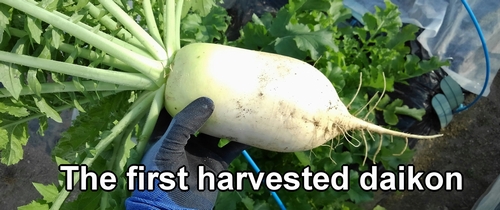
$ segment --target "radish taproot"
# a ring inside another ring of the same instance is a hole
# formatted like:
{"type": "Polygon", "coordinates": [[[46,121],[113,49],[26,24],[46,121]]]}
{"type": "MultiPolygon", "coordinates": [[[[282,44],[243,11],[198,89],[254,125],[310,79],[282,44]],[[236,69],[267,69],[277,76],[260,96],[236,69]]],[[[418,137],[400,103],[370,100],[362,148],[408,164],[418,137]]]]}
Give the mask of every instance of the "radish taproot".
{"type": "Polygon", "coordinates": [[[341,102],[335,89],[329,80],[317,69],[305,62],[290,57],[268,53],[215,44],[201,43],[196,43],[185,46],[176,53],[166,85],[165,100],[165,106],[170,115],[175,115],[196,98],[203,97],[209,97],[214,101],[215,109],[212,115],[199,131],[206,134],[235,141],[259,148],[279,152],[289,152],[310,150],[323,144],[339,135],[351,130],[367,130],[373,132],[408,138],[425,139],[435,138],[442,135],[420,136],[390,130],[357,118],[349,113],[345,105],[341,102]]]}

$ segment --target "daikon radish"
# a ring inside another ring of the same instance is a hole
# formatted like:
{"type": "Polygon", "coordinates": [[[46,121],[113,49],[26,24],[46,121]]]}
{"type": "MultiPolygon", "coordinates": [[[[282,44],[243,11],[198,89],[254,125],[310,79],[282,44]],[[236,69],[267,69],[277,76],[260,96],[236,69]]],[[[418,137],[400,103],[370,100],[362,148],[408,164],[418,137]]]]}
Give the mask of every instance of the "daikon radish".
{"type": "Polygon", "coordinates": [[[351,130],[365,130],[377,133],[409,138],[424,139],[436,138],[442,135],[425,136],[408,134],[387,129],[357,118],[351,115],[345,105],[341,102],[335,89],[329,80],[317,69],[305,62],[286,56],[214,44],[198,43],[185,46],[176,53],[170,74],[166,84],[165,98],[167,111],[173,116],[194,100],[200,97],[209,97],[214,101],[215,107],[213,114],[199,132],[210,135],[235,141],[266,150],[281,152],[289,152],[310,150],[323,144],[337,136],[351,130]]]}

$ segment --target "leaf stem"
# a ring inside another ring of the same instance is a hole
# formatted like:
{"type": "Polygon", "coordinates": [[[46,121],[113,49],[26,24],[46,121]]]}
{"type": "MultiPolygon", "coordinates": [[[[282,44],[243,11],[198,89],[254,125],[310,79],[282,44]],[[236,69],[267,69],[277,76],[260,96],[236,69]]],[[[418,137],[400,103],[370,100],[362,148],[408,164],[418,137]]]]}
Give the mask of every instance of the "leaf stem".
{"type": "Polygon", "coordinates": [[[4,51],[0,51],[0,61],[22,65],[35,68],[38,68],[54,72],[66,74],[109,83],[132,87],[143,90],[158,88],[152,81],[141,74],[137,73],[131,73],[112,71],[96,68],[84,66],[68,63],[33,57],[25,55],[21,55],[4,51]]]}
{"type": "Polygon", "coordinates": [[[117,36],[122,39],[128,43],[140,48],[144,47],[143,46],[141,42],[136,38],[128,31],[123,28],[116,28],[119,24],[112,19],[108,16],[102,14],[103,11],[90,2],[84,7],[89,11],[90,15],[97,19],[99,19],[99,22],[103,24],[106,28],[112,31],[118,30],[116,33],[117,36]]]}
{"type": "Polygon", "coordinates": [[[165,4],[163,6],[163,18],[164,16],[163,23],[165,28],[164,31],[164,35],[165,47],[167,54],[168,57],[170,57],[174,54],[176,46],[178,45],[175,41],[179,42],[180,41],[175,39],[178,37],[176,34],[177,31],[175,23],[176,22],[175,7],[175,0],[166,0],[165,4]]]}
{"type": "MultiPolygon", "coordinates": [[[[112,169],[113,173],[118,176],[121,176],[123,169],[120,165],[120,163],[124,157],[125,155],[125,145],[126,141],[130,139],[131,132],[132,132],[138,120],[136,118],[136,122],[130,123],[118,137],[114,139],[113,144],[113,154],[111,157],[111,161],[110,159],[107,163],[107,167],[108,169],[112,169]]],[[[104,192],[102,197],[101,198],[100,209],[104,210],[107,209],[109,203],[109,199],[111,192],[104,192]]]]}
{"type": "Polygon", "coordinates": [[[145,0],[142,2],[144,13],[145,13],[145,17],[147,24],[148,29],[151,35],[156,42],[160,44],[164,47],[162,41],[160,33],[156,23],[154,15],[152,9],[151,1],[149,0],[145,0]]]}
{"type": "Polygon", "coordinates": [[[122,61],[106,54],[103,56],[96,52],[92,50],[84,49],[86,48],[76,47],[65,43],[61,43],[58,49],[69,54],[74,53],[72,52],[78,51],[77,57],[83,58],[88,60],[92,62],[93,61],[101,60],[100,61],[101,63],[108,66],[127,72],[133,73],[137,73],[139,72],[122,61]]]}
{"type": "MultiPolygon", "coordinates": [[[[103,82],[88,81],[84,81],[80,83],[84,87],[85,91],[117,91],[132,90],[136,90],[136,88],[127,86],[119,85],[103,82]]],[[[62,82],[62,84],[56,83],[45,83],[41,84],[41,92],[39,93],[45,94],[50,93],[73,92],[79,92],[79,89],[75,87],[74,82],[62,82]]],[[[24,86],[21,91],[19,95],[30,95],[35,94],[29,86],[24,86]]],[[[4,88],[0,88],[0,98],[3,98],[13,96],[4,88]]]]}
{"type": "MultiPolygon", "coordinates": [[[[156,124],[160,112],[163,107],[164,101],[165,85],[164,85],[158,89],[155,94],[155,96],[152,103],[144,126],[140,136],[139,136],[137,145],[136,150],[138,154],[137,158],[141,158],[144,154],[147,144],[156,124]]],[[[137,160],[133,162],[140,162],[140,160],[137,160]]]]}
{"type": "Polygon", "coordinates": [[[175,43],[174,52],[180,49],[180,27],[181,23],[183,6],[184,0],[177,0],[175,14],[175,30],[176,28],[175,35],[175,43]]]}
{"type": "MultiPolygon", "coordinates": [[[[111,130],[111,132],[108,136],[101,140],[99,142],[95,147],[95,155],[86,157],[81,164],[91,167],[96,158],[100,156],[100,155],[119,134],[123,132],[125,128],[129,126],[133,121],[142,117],[146,112],[150,105],[153,100],[154,94],[144,93],[149,95],[144,99],[146,100],[136,101],[137,105],[126,114],[111,130]]],[[[54,209],[54,210],[59,209],[69,194],[69,193],[64,186],[59,193],[52,206],[51,205],[51,210],[54,209]]],[[[79,180],[79,173],[77,172],[73,174],[74,178],[73,184],[76,185],[79,180]]]]}
{"type": "Polygon", "coordinates": [[[157,43],[151,36],[126,13],[112,0],[98,0],[104,7],[107,10],[123,25],[140,41],[153,56],[157,60],[163,61],[167,60],[167,56],[165,51],[162,46],[157,43]]]}
{"type": "MultiPolygon", "coordinates": [[[[78,26],[78,25],[55,14],[26,1],[14,0],[1,0],[1,2],[26,13],[68,33],[90,44],[99,48],[105,52],[123,61],[136,69],[155,82],[158,86],[162,84],[163,63],[158,61],[153,60],[138,54],[129,51],[121,46],[109,41],[82,27],[78,26]]],[[[119,8],[116,4],[112,4],[119,8]]]]}
{"type": "MultiPolygon", "coordinates": [[[[98,53],[94,51],[83,48],[78,47],[65,43],[60,43],[58,49],[62,51],[70,54],[78,50],[78,55],[76,56],[92,61],[101,60],[102,64],[117,68],[117,69],[129,72],[133,72],[136,73],[137,71],[126,64],[120,60],[117,59],[106,54],[106,55],[102,56],[98,53]]],[[[28,35],[26,31],[20,30],[16,28],[9,27],[8,29],[11,35],[16,37],[21,38],[28,35]]],[[[52,42],[48,43],[53,47],[56,48],[52,42]]],[[[43,37],[41,40],[45,40],[43,37]]]]}
{"type": "MultiPolygon", "coordinates": [[[[100,36],[108,41],[112,42],[122,47],[123,47],[132,52],[139,54],[152,60],[154,59],[146,50],[142,45],[138,46],[133,45],[115,37],[103,32],[99,30],[100,31],[94,32],[99,36],[100,36]]],[[[89,31],[92,31],[93,29],[92,27],[85,24],[81,22],[78,22],[77,25],[89,31]]],[[[56,11],[54,13],[64,19],[71,21],[71,18],[63,14],[56,11]]]]}

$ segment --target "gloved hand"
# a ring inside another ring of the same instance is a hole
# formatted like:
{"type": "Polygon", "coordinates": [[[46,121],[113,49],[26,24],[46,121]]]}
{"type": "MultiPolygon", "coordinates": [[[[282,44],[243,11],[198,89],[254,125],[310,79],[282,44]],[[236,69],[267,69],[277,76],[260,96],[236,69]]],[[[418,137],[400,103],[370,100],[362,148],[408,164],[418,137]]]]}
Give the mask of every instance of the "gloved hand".
{"type": "Polygon", "coordinates": [[[205,122],[211,115],[214,109],[214,105],[211,99],[203,97],[194,101],[175,116],[170,123],[167,130],[166,126],[169,121],[169,115],[165,110],[160,114],[158,123],[153,131],[152,138],[157,140],[159,131],[164,134],[148,151],[143,158],[141,163],[145,165],[146,171],[170,171],[175,174],[179,168],[186,166],[186,171],[190,173],[186,180],[187,185],[190,187],[188,191],[181,191],[178,187],[171,191],[163,191],[158,186],[159,181],[157,180],[153,191],[141,191],[135,190],[132,195],[126,200],[126,209],[212,209],[215,203],[217,197],[218,191],[198,191],[198,165],[205,165],[205,170],[213,172],[216,175],[220,172],[227,169],[230,162],[249,146],[235,142],[231,142],[222,148],[218,147],[219,138],[206,135],[200,133],[197,137],[192,136],[205,122]]]}

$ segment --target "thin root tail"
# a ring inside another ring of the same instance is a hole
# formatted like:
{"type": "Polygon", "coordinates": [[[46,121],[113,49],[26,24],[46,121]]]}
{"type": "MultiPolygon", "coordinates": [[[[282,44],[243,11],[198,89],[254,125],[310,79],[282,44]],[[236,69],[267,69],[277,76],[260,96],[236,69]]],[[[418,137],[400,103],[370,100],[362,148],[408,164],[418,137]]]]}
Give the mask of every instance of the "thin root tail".
{"type": "Polygon", "coordinates": [[[382,127],[365,121],[356,117],[352,116],[351,122],[352,120],[352,125],[356,125],[358,126],[353,126],[353,128],[358,130],[361,129],[365,129],[369,131],[381,134],[385,134],[395,136],[406,138],[423,139],[432,139],[437,138],[443,136],[443,134],[429,135],[418,135],[395,131],[388,129],[382,127]]]}

